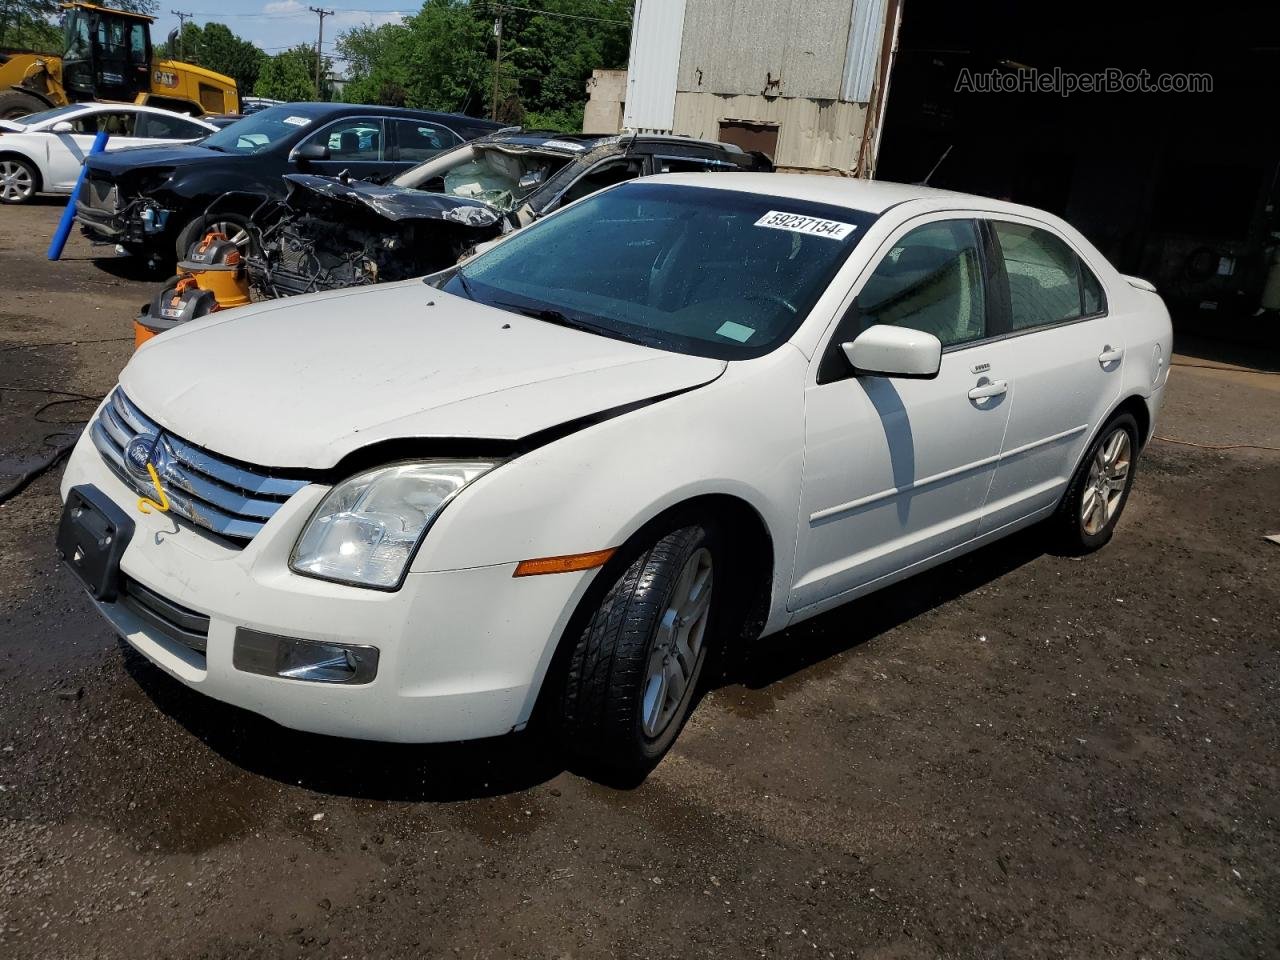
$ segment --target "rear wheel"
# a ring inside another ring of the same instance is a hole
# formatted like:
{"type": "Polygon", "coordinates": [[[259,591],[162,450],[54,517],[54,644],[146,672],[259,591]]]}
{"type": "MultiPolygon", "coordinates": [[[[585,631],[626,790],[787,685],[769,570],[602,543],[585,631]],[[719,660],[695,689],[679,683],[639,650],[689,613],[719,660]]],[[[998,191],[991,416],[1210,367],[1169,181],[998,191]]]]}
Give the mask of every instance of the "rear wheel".
{"type": "Polygon", "coordinates": [[[676,738],[690,714],[707,658],[716,636],[719,608],[713,598],[721,544],[713,527],[699,524],[671,531],[643,550],[617,577],[592,612],[568,659],[559,706],[560,727],[566,751],[606,778],[628,783],[638,782],[661,760],[676,738]]]}
{"type": "Polygon", "coordinates": [[[0,92],[0,119],[15,120],[28,115],[46,110],[50,106],[40,99],[30,94],[14,90],[0,92]]]}
{"type": "Polygon", "coordinates": [[[10,155],[0,157],[0,202],[7,204],[22,204],[30,201],[40,189],[41,183],[38,171],[32,163],[24,158],[10,155]]]}
{"type": "Polygon", "coordinates": [[[1109,541],[1126,503],[1133,480],[1139,443],[1137,422],[1130,413],[1120,413],[1109,420],[1097,436],[1075,473],[1054,519],[1057,535],[1063,546],[1072,552],[1083,553],[1098,549],[1109,541]]]}

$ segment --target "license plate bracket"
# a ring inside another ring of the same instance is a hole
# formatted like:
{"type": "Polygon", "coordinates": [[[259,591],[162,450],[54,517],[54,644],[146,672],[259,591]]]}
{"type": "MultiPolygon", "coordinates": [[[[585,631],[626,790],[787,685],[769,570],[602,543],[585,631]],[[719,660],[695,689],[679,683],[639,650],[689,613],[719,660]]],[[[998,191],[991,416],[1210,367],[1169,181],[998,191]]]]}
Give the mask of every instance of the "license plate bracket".
{"type": "Polygon", "coordinates": [[[91,485],[77,485],[69,491],[58,528],[56,543],[58,554],[96,600],[103,602],[115,601],[119,593],[121,577],[120,561],[136,528],[133,520],[101,491],[91,485]]]}

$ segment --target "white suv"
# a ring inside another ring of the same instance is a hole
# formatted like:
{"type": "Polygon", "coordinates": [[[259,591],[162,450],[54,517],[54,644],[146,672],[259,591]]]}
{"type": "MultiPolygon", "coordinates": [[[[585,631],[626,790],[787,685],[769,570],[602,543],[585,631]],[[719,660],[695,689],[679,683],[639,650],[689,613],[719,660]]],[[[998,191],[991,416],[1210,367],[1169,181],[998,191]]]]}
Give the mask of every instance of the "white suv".
{"type": "Polygon", "coordinates": [[[115,628],[142,653],[187,685],[302,730],[391,741],[444,741],[504,734],[545,716],[575,755],[611,775],[643,776],[673,742],[690,710],[708,658],[747,635],[772,632],[1041,520],[1070,548],[1092,550],[1111,537],[1160,404],[1172,341],[1169,314],[1148,283],[1121,275],[1077,232],[1056,217],[1023,206],[908,186],[818,177],[729,174],[660,176],[608,189],[557,212],[465,264],[429,278],[274,302],[209,317],[154,339],[135,355],[68,462],[59,547],[115,628]]]}

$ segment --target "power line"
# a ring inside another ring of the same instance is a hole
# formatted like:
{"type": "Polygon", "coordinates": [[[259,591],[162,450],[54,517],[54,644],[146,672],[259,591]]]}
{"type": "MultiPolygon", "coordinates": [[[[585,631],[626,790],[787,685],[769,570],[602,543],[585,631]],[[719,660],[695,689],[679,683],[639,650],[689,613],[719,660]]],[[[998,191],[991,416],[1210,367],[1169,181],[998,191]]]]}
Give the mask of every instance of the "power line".
{"type": "MultiPolygon", "coordinates": [[[[171,9],[170,14],[178,18],[179,22],[178,35],[178,53],[179,59],[185,59],[185,42],[183,36],[186,20],[192,18],[193,14],[189,12],[183,12],[171,9]]],[[[170,56],[173,56],[171,51],[170,56]]]]}

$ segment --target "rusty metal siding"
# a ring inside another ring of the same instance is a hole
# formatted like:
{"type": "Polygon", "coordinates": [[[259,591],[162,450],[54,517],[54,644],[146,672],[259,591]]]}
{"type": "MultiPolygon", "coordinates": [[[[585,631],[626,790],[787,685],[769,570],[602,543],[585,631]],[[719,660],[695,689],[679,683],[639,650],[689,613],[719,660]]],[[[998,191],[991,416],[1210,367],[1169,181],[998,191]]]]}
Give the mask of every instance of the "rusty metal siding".
{"type": "Polygon", "coordinates": [[[688,0],[684,21],[684,40],[680,55],[677,91],[735,95],[752,94],[834,100],[840,97],[855,0],[733,0],[688,0]]]}
{"type": "Polygon", "coordinates": [[[718,138],[720,120],[743,120],[777,124],[780,134],[774,163],[786,169],[852,174],[856,166],[866,120],[866,105],[838,101],[795,98],[768,98],[757,95],[730,96],[681,91],[676,93],[674,127],[677,133],[714,140],[718,138]]]}
{"type": "Polygon", "coordinates": [[[634,13],[624,116],[624,124],[627,128],[650,131],[672,131],[677,73],[681,55],[683,29],[685,18],[685,0],[636,0],[634,13]]]}

